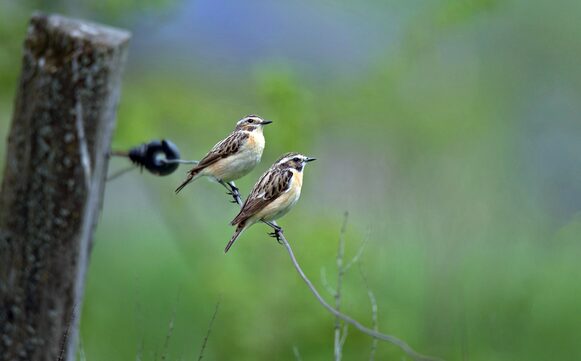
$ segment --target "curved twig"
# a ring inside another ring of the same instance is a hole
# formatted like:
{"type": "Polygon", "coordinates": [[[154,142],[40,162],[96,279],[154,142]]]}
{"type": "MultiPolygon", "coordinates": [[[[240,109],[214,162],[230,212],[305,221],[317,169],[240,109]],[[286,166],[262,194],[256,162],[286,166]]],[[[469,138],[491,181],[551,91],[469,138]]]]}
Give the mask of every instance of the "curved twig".
{"type": "Polygon", "coordinates": [[[411,348],[405,341],[401,340],[394,336],[381,333],[366,327],[354,319],[338,311],[331,306],[324,300],[302,269],[296,258],[292,249],[289,243],[285,237],[281,235],[281,240],[287,251],[295,268],[303,280],[320,303],[331,313],[335,316],[352,325],[362,332],[372,337],[394,344],[400,348],[414,360],[429,361],[442,360],[440,359],[427,356],[420,354],[411,348]]]}
{"type": "MultiPolygon", "coordinates": [[[[356,320],[338,311],[326,302],[324,298],[320,294],[305,273],[297,260],[290,244],[284,235],[281,229],[278,233],[279,239],[286,249],[295,268],[299,275],[322,306],[335,316],[352,325],[360,331],[376,339],[391,343],[397,346],[415,361],[443,361],[442,359],[423,355],[417,352],[404,341],[394,336],[388,334],[384,334],[369,328],[365,326],[356,320]]],[[[269,222],[261,221],[270,226],[276,231],[278,230],[273,226],[277,226],[276,222],[269,222]]],[[[235,198],[236,202],[242,207],[242,202],[239,196],[235,198]]],[[[234,185],[234,183],[230,181],[230,185],[234,185]]]]}
{"type": "Polygon", "coordinates": [[[213,324],[216,318],[216,316],[218,312],[221,300],[222,299],[219,299],[216,304],[213,314],[211,319],[205,336],[201,347],[198,359],[198,361],[202,360],[203,358],[204,351],[206,347],[210,334],[212,330],[213,324]]]}
{"type": "Polygon", "coordinates": [[[320,270],[321,283],[325,289],[330,295],[334,295],[336,291],[335,290],[328,282],[326,274],[326,269],[323,265],[320,270]]]}
{"type": "Polygon", "coordinates": [[[364,239],[361,243],[355,256],[346,264],[344,268],[344,272],[347,272],[353,265],[357,263],[362,255],[365,248],[369,239],[369,235],[366,235],[364,239]]]}

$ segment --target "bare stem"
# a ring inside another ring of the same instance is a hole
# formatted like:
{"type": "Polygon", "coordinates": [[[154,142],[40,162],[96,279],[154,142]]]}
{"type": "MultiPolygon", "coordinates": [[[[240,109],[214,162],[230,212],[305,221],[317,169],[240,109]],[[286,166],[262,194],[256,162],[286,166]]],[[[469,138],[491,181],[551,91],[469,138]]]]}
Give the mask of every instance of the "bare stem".
{"type": "Polygon", "coordinates": [[[321,283],[325,289],[330,295],[334,295],[335,294],[335,290],[330,285],[328,282],[326,274],[326,270],[324,266],[322,266],[320,270],[321,282],[321,283]]]}
{"type": "MultiPolygon", "coordinates": [[[[363,270],[361,263],[358,263],[360,274],[366,288],[369,300],[371,305],[372,317],[372,326],[374,331],[378,332],[378,309],[376,299],[374,294],[370,287],[366,276],[363,270]]],[[[374,361],[374,359],[377,347],[378,340],[374,337],[373,339],[370,352],[369,361],[374,361]]]]}
{"type": "Polygon", "coordinates": [[[341,348],[344,346],[348,333],[348,324],[344,323],[343,325],[343,329],[341,338],[340,342],[341,348]]]}
{"type": "Polygon", "coordinates": [[[365,248],[369,239],[369,234],[368,234],[361,243],[361,244],[356,254],[344,267],[344,272],[347,272],[353,265],[357,263],[362,255],[365,248]]]}
{"type": "MultiPolygon", "coordinates": [[[[348,218],[348,212],[345,212],[344,219],[339,235],[337,256],[336,260],[337,270],[337,281],[336,290],[334,294],[335,309],[340,312],[341,304],[341,300],[342,292],[341,294],[344,272],[343,262],[345,242],[345,235],[348,218]]],[[[334,328],[334,361],[340,361],[342,356],[342,347],[344,340],[342,343],[341,326],[342,323],[340,318],[336,316],[334,328]]]]}
{"type": "Polygon", "coordinates": [[[218,300],[216,304],[214,312],[211,319],[208,327],[207,332],[203,341],[201,349],[199,354],[198,361],[202,360],[204,351],[206,347],[213,325],[214,322],[219,309],[220,304],[220,300],[218,300]]]}
{"type": "Polygon", "coordinates": [[[287,251],[295,268],[310,290],[322,306],[335,316],[352,325],[363,333],[380,340],[392,343],[400,348],[414,360],[431,361],[441,360],[442,359],[426,356],[418,353],[409,346],[405,341],[401,340],[394,336],[381,333],[366,327],[354,319],[336,310],[325,301],[304,272],[299,264],[289,243],[283,235],[281,235],[281,240],[287,251]]]}
{"type": "MultiPolygon", "coordinates": [[[[285,247],[296,270],[301,278],[306,284],[315,297],[324,308],[336,317],[337,317],[358,329],[360,331],[376,339],[391,343],[397,346],[415,361],[442,361],[442,359],[423,355],[417,352],[404,341],[392,335],[380,333],[381,332],[366,327],[356,320],[342,313],[334,308],[326,302],[306,275],[296,258],[292,249],[283,232],[278,232],[280,241],[285,247]]],[[[276,230],[275,226],[279,226],[274,222],[262,222],[276,230]]],[[[237,197],[236,202],[241,206],[243,205],[240,197],[237,197]]]]}
{"type": "Polygon", "coordinates": [[[295,357],[296,361],[302,361],[302,360],[299,350],[297,346],[293,346],[293,353],[295,357]]]}
{"type": "Polygon", "coordinates": [[[168,329],[164,343],[163,348],[163,350],[161,356],[161,360],[163,361],[167,359],[169,354],[169,343],[173,333],[176,313],[176,309],[179,302],[181,291],[178,294],[175,306],[174,306],[168,327],[168,329]]]}

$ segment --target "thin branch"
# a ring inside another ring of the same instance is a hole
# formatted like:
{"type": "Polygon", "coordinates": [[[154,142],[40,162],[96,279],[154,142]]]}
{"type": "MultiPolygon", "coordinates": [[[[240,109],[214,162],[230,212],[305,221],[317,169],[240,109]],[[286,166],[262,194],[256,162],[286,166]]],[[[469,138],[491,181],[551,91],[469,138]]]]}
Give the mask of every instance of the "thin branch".
{"type": "Polygon", "coordinates": [[[341,349],[344,345],[347,337],[348,331],[348,324],[344,323],[343,326],[342,336],[340,341],[341,349]]]}
{"type": "Polygon", "coordinates": [[[138,275],[136,275],[134,284],[136,285],[134,292],[135,302],[134,311],[135,309],[135,326],[140,332],[136,353],[136,361],[142,361],[142,359],[144,348],[144,343],[143,320],[143,314],[141,302],[141,297],[140,292],[138,286],[140,284],[138,275]]]}
{"type": "Polygon", "coordinates": [[[335,290],[328,282],[326,274],[326,269],[323,265],[320,270],[321,283],[326,290],[331,296],[335,295],[335,290]]]}
{"type": "MultiPolygon", "coordinates": [[[[341,291],[342,287],[344,273],[343,262],[345,243],[345,235],[348,218],[348,212],[345,212],[344,216],[344,220],[340,231],[338,243],[338,248],[336,260],[337,270],[337,279],[336,292],[334,293],[335,309],[340,312],[341,304],[341,299],[342,295],[341,291]]],[[[340,318],[336,316],[334,328],[334,361],[340,361],[342,356],[341,327],[342,322],[340,318]]]]}
{"type": "Polygon", "coordinates": [[[346,272],[355,264],[357,263],[362,255],[365,248],[368,242],[369,238],[369,230],[368,233],[365,237],[360,246],[355,256],[345,265],[344,270],[346,272]]]}
{"type": "MultiPolygon", "coordinates": [[[[374,294],[370,287],[366,276],[363,270],[361,263],[358,263],[360,274],[366,288],[369,300],[371,305],[372,315],[372,326],[374,331],[378,332],[378,309],[376,299],[374,294]]],[[[373,338],[370,353],[369,361],[373,361],[374,359],[377,347],[378,341],[376,338],[373,338]]]]}
{"type": "Polygon", "coordinates": [[[297,346],[293,346],[293,353],[295,357],[296,361],[302,361],[301,354],[300,356],[299,350],[297,346]]]}
{"type": "Polygon", "coordinates": [[[144,342],[143,335],[142,333],[138,342],[136,354],[136,361],[142,361],[142,357],[144,348],[144,342]]]}
{"type": "Polygon", "coordinates": [[[352,325],[365,334],[383,341],[389,342],[397,346],[401,349],[413,359],[417,361],[430,361],[441,360],[441,359],[420,354],[411,348],[405,341],[401,340],[394,336],[381,333],[366,327],[354,319],[338,311],[328,304],[323,298],[306,275],[299,264],[289,243],[285,237],[281,234],[281,240],[287,251],[295,268],[310,290],[322,306],[335,316],[352,325]]]}
{"type": "Polygon", "coordinates": [[[205,349],[212,330],[213,324],[214,322],[219,309],[220,303],[220,299],[219,299],[216,304],[214,312],[211,319],[204,339],[201,347],[198,359],[198,361],[202,361],[203,355],[205,349]]]}
{"type": "MultiPolygon", "coordinates": [[[[174,307],[168,328],[168,332],[167,332],[163,347],[161,358],[162,361],[166,360],[169,350],[169,343],[173,333],[175,318],[177,305],[177,301],[176,300],[176,304],[174,307]]],[[[178,301],[179,299],[180,293],[178,293],[178,301]]]]}
{"type": "Polygon", "coordinates": [[[467,326],[466,307],[464,298],[463,293],[459,293],[459,305],[460,305],[459,309],[459,313],[460,319],[459,318],[460,326],[460,352],[462,361],[468,361],[470,356],[469,352],[469,348],[467,326]]]}
{"type": "Polygon", "coordinates": [[[107,177],[106,180],[108,182],[113,180],[135,169],[136,169],[140,168],[134,165],[131,165],[127,167],[115,172],[107,177]]]}
{"type": "MultiPolygon", "coordinates": [[[[338,311],[326,302],[306,275],[296,258],[292,249],[282,230],[277,233],[281,242],[285,247],[296,270],[301,278],[306,284],[315,297],[324,308],[335,316],[352,325],[360,331],[379,340],[391,343],[397,346],[415,361],[442,361],[442,359],[423,355],[417,352],[404,341],[392,335],[380,333],[381,332],[366,327],[356,320],[338,311]]],[[[279,226],[274,222],[269,222],[261,221],[276,230],[275,226],[279,226]]],[[[242,202],[239,196],[236,201],[242,207],[242,202]]]]}

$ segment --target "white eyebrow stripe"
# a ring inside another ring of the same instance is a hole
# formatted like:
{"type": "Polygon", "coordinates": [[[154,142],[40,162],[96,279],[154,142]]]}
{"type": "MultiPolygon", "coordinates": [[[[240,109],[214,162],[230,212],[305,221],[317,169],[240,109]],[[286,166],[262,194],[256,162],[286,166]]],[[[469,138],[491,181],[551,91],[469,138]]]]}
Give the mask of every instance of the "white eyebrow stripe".
{"type": "Polygon", "coordinates": [[[237,122],[237,125],[239,125],[244,122],[250,119],[252,119],[261,122],[262,120],[263,119],[258,116],[248,116],[241,119],[237,122]]]}
{"type": "Polygon", "coordinates": [[[301,161],[304,161],[306,157],[300,154],[292,154],[280,160],[277,164],[282,164],[296,157],[297,157],[301,159],[301,161]]]}

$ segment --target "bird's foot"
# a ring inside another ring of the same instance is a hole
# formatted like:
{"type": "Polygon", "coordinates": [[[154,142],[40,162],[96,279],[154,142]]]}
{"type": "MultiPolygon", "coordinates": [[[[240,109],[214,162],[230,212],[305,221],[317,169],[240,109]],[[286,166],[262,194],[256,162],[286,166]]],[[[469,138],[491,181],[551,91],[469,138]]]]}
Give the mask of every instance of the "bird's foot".
{"type": "Polygon", "coordinates": [[[233,197],[233,201],[230,202],[234,203],[239,203],[240,199],[241,201],[241,196],[238,188],[231,182],[229,182],[228,185],[230,190],[227,194],[233,197]]]}
{"type": "Polygon", "coordinates": [[[268,233],[269,235],[270,236],[276,239],[279,244],[283,244],[282,239],[283,231],[281,227],[277,227],[279,228],[275,228],[273,232],[268,233]]]}
{"type": "Polygon", "coordinates": [[[233,193],[239,194],[239,188],[235,186],[231,181],[230,183],[228,183],[233,193]]]}
{"type": "Polygon", "coordinates": [[[240,194],[236,192],[235,192],[230,191],[225,193],[233,198],[234,199],[229,202],[233,203],[238,203],[238,201],[240,198],[240,194]]]}

